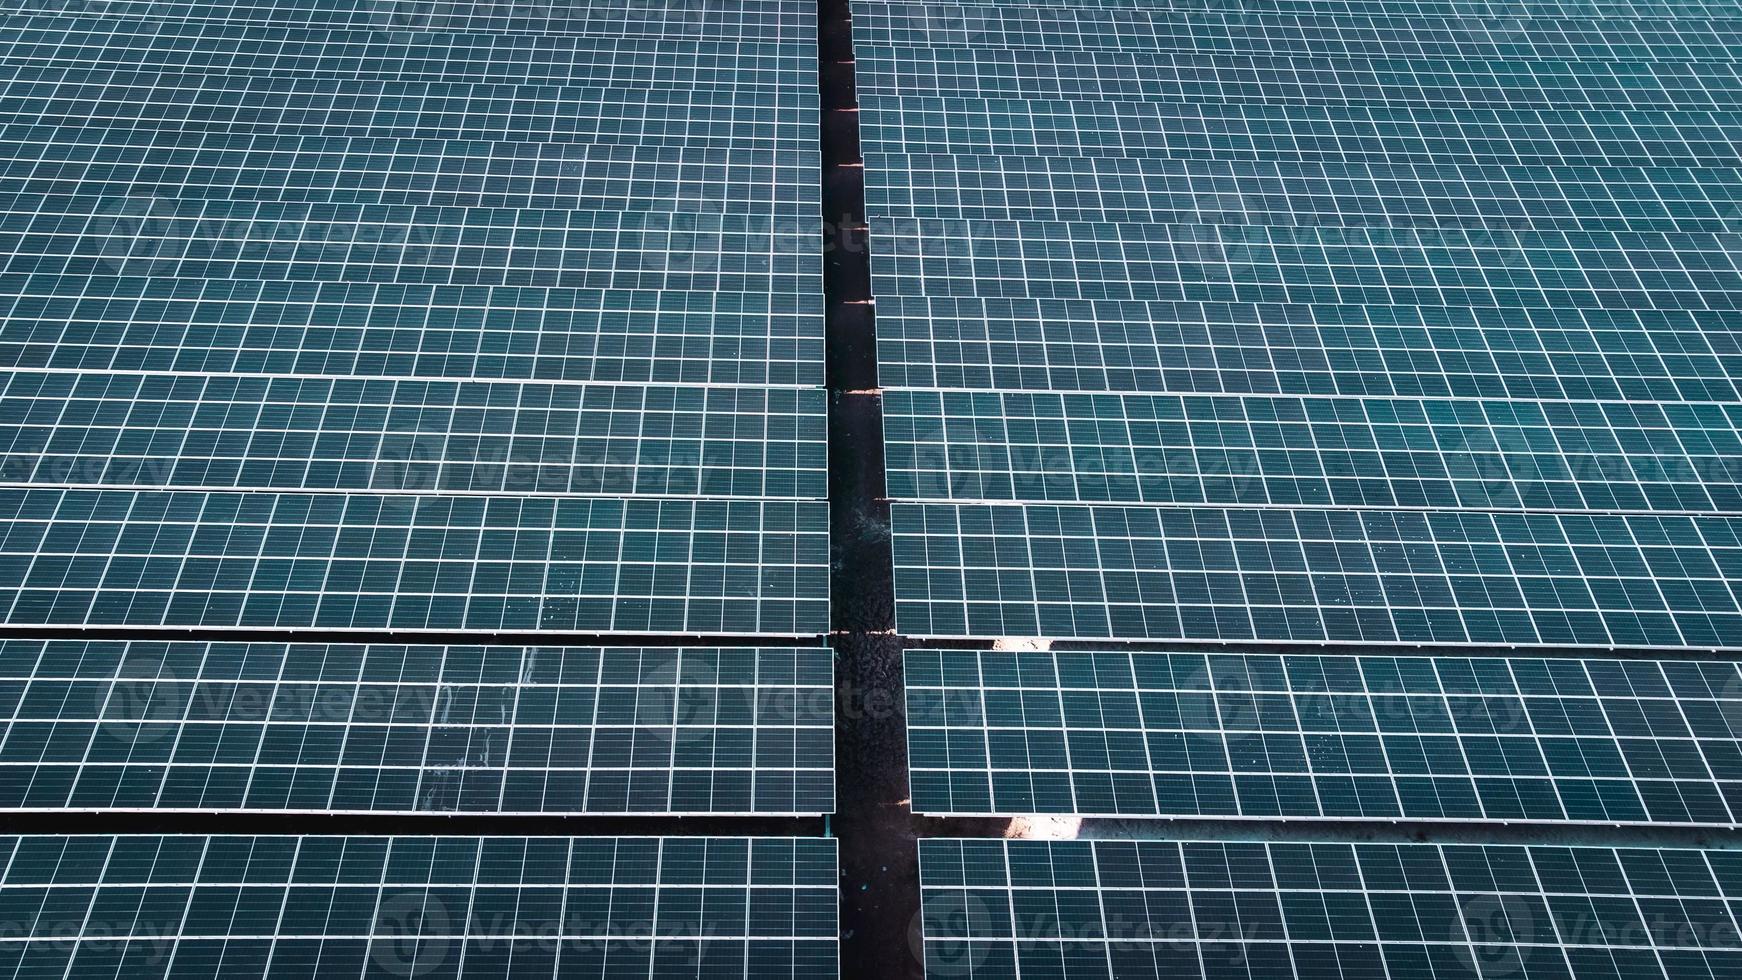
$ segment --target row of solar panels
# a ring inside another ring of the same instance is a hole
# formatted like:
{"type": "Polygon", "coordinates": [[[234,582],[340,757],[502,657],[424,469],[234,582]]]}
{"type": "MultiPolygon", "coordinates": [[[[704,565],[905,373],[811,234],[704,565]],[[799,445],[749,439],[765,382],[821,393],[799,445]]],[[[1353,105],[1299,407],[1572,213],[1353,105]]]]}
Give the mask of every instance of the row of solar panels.
{"type": "MultiPolygon", "coordinates": [[[[0,939],[4,969],[21,978],[126,974],[145,977],[330,976],[827,977],[838,973],[834,841],[702,838],[210,837],[6,837],[0,899],[16,928],[0,939]]],[[[1742,891],[1742,867],[1731,852],[1684,849],[1422,844],[968,841],[920,841],[924,956],[929,976],[1443,976],[1720,977],[1732,975],[1742,958],[1735,908],[1742,891]]]]}
{"type": "MultiPolygon", "coordinates": [[[[619,648],[8,640],[0,644],[0,809],[711,814],[821,814],[833,810],[833,671],[827,648],[619,648]]],[[[1072,652],[909,651],[905,660],[913,808],[923,813],[1420,820],[1742,826],[1742,666],[1718,661],[1072,652]]]]}

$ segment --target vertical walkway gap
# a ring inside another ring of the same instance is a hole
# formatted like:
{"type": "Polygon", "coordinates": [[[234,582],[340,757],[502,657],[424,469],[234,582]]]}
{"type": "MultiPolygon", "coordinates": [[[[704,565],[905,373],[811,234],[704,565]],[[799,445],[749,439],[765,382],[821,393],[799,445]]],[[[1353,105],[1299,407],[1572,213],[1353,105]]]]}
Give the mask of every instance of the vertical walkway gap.
{"type": "Polygon", "coordinates": [[[901,708],[900,644],[894,633],[893,576],[885,485],[881,399],[877,389],[877,366],[854,70],[850,0],[819,0],[819,61],[827,384],[829,391],[828,453],[833,644],[836,654],[836,813],[833,823],[840,859],[841,976],[850,980],[894,980],[923,977],[922,964],[914,949],[919,903],[916,850],[908,827],[905,728],[901,708]]]}
{"type": "Polygon", "coordinates": [[[1009,821],[1000,819],[942,820],[914,817],[908,805],[907,749],[900,639],[895,632],[893,567],[886,488],[881,395],[878,386],[863,164],[860,147],[850,0],[819,0],[819,80],[822,112],[821,149],[826,311],[826,373],[830,404],[828,442],[833,647],[836,654],[836,763],[837,811],[832,825],[839,844],[841,879],[841,975],[849,980],[923,979],[917,851],[919,836],[1001,836],[1009,821]]]}

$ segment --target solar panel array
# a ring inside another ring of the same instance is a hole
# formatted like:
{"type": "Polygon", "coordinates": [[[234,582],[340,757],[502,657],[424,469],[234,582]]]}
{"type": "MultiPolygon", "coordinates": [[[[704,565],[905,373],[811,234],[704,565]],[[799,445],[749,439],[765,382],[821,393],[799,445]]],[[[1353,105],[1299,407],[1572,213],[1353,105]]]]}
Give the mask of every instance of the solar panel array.
{"type": "MultiPolygon", "coordinates": [[[[547,5],[298,0],[223,5],[128,1],[0,8],[0,625],[0,810],[47,812],[157,812],[816,815],[833,810],[833,661],[815,639],[829,627],[816,9],[801,2],[547,5]],[[472,634],[480,645],[248,642],[251,634],[304,630],[472,634]],[[579,635],[667,636],[687,646],[556,646],[579,635]],[[31,627],[129,630],[127,640],[35,639],[31,627]],[[503,633],[551,635],[551,647],[494,644],[503,633]],[[138,630],[179,630],[199,639],[157,643],[138,630]],[[727,635],[762,645],[706,646],[727,635]]],[[[13,976],[836,976],[835,845],[818,839],[232,837],[13,837],[0,840],[0,972],[13,976]]]]}
{"type": "Polygon", "coordinates": [[[504,977],[834,977],[836,845],[826,839],[656,838],[82,836],[0,838],[0,901],[10,927],[0,941],[0,966],[9,976],[274,977],[491,976],[504,977]]]}
{"type": "Polygon", "coordinates": [[[1027,813],[1276,819],[1512,821],[1742,826],[1742,667],[1733,662],[1112,652],[1034,653],[911,650],[905,658],[913,806],[930,813],[1027,813]]]}
{"type": "Polygon", "coordinates": [[[833,811],[833,661],[828,649],[454,646],[0,640],[0,810],[89,809],[545,813],[827,813],[833,811]]]}
{"type": "Polygon", "coordinates": [[[996,978],[1024,976],[1382,977],[1724,977],[1742,967],[1735,908],[1742,889],[1742,866],[1736,853],[1718,850],[1476,845],[1307,843],[970,841],[934,839],[920,842],[927,975],[996,978]]]}
{"type": "MultiPolygon", "coordinates": [[[[1509,646],[1742,649],[1742,247],[1741,17],[1711,0],[1255,0],[1229,5],[1151,0],[856,0],[853,22],[900,633],[914,636],[1371,644],[1371,653],[909,650],[905,660],[913,810],[932,813],[1742,827],[1742,668],[1728,660],[1489,656],[1509,646]],[[1481,647],[1469,658],[1380,650],[1402,644],[1481,647]]],[[[0,3],[0,626],[0,811],[809,816],[834,809],[827,495],[817,8],[803,0],[545,5],[378,0],[128,1],[50,8],[0,3]],[[41,639],[31,629],[181,630],[199,639],[41,639]],[[299,630],[392,634],[390,643],[280,641],[299,630]]],[[[837,976],[835,844],[796,838],[237,837],[0,837],[0,972],[19,976],[837,976]]],[[[932,976],[1721,977],[1742,974],[1742,859],[1734,852],[1574,846],[1294,842],[1277,826],[1269,843],[921,841],[923,959],[932,976]]]]}
{"type": "MultiPolygon", "coordinates": [[[[1266,841],[920,841],[926,973],[970,977],[1256,977],[1715,978],[1742,972],[1742,865],[1724,833],[1742,823],[1742,591],[1742,343],[1739,23],[1735,6],[1696,0],[1242,0],[1233,4],[1147,0],[854,0],[854,37],[900,633],[916,638],[904,657],[912,807],[917,813],[1252,821],[1237,835],[1266,841]],[[1664,843],[1637,827],[1697,827],[1712,850],[1379,842],[1403,822],[1466,825],[1451,840],[1482,841],[1485,824],[1526,824],[1523,840],[1664,843]],[[928,639],[1005,640],[986,649],[928,639]]],[[[1166,825],[1085,825],[1083,836],[1171,837],[1166,825]]],[[[1036,822],[1033,833],[1070,835],[1070,823],[1036,822]]]]}
{"type": "Polygon", "coordinates": [[[1734,555],[1738,465],[1738,187],[1734,9],[1703,3],[1162,3],[1139,0],[920,3],[861,0],[853,9],[894,538],[899,629],[907,635],[1714,648],[1742,646],[1742,569],[1734,555]]]}
{"type": "Polygon", "coordinates": [[[0,363],[11,369],[0,393],[0,504],[6,574],[0,613],[7,624],[815,636],[827,630],[820,192],[814,8],[793,0],[641,6],[280,2],[219,6],[132,1],[88,9],[12,9],[0,58],[0,363]]]}

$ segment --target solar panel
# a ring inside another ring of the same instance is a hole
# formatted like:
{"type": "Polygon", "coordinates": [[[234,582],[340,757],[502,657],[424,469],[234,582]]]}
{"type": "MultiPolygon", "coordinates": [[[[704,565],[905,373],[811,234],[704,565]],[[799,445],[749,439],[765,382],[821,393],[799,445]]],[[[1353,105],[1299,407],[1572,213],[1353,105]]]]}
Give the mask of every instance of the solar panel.
{"type": "MultiPolygon", "coordinates": [[[[1098,100],[1052,101],[1007,124],[1002,100],[978,98],[949,99],[912,94],[864,97],[861,109],[873,113],[867,139],[902,147],[904,153],[1096,153],[1159,158],[1191,150],[1216,159],[1266,159],[1272,141],[1297,147],[1275,153],[1280,160],[1340,160],[1347,154],[1387,163],[1428,162],[1447,156],[1488,164],[1619,164],[1649,166],[1731,166],[1735,156],[1722,148],[1737,134],[1730,113],[1704,110],[1446,109],[1387,104],[1380,106],[1174,103],[1098,100]],[[1503,127],[1510,141],[1498,144],[1482,135],[1503,127]],[[1654,133],[1652,140],[1636,135],[1641,129],[1654,133]],[[1607,121],[1622,135],[1610,136],[1607,121]]],[[[1731,45],[1742,44],[1742,34],[1730,31],[1731,45]]]]}
{"type": "Polygon", "coordinates": [[[657,37],[607,33],[454,32],[434,30],[385,31],[372,27],[316,26],[305,20],[300,25],[238,31],[229,21],[209,19],[157,20],[116,13],[121,5],[111,5],[108,15],[80,9],[33,9],[9,18],[17,27],[0,45],[0,53],[15,61],[62,66],[104,65],[120,69],[117,77],[132,77],[129,72],[166,69],[243,75],[511,83],[611,82],[624,84],[803,85],[806,63],[816,56],[796,31],[739,35],[693,31],[657,37]]]}
{"type": "Polygon", "coordinates": [[[1245,52],[1080,48],[950,47],[860,44],[855,53],[870,62],[870,69],[857,73],[858,92],[885,96],[902,95],[913,76],[936,75],[927,87],[954,97],[1096,100],[1116,99],[1223,104],[1253,99],[1289,104],[1380,103],[1507,108],[1682,106],[1723,109],[1734,105],[1739,82],[1733,62],[1702,61],[1675,63],[1517,58],[1447,57],[1445,51],[1409,59],[1386,53],[1327,55],[1315,52],[1262,57],[1245,52]]]}
{"type": "Polygon", "coordinates": [[[981,977],[1066,976],[1341,977],[1345,976],[1710,977],[1731,975],[1742,962],[1732,904],[1742,888],[1742,871],[1733,852],[1719,850],[1428,844],[968,841],[936,839],[920,841],[927,974],[981,977]]]}
{"type": "Polygon", "coordinates": [[[890,491],[895,497],[976,500],[1585,510],[1742,511],[1742,406],[1682,403],[1222,396],[898,390],[884,398],[890,491]]]}
{"type": "MultiPolygon", "coordinates": [[[[1112,156],[891,154],[877,154],[881,166],[868,174],[867,199],[881,210],[904,215],[890,222],[896,228],[948,220],[1104,222],[1115,223],[1199,221],[1224,226],[1248,222],[1275,227],[1308,224],[1373,231],[1383,227],[1430,229],[1489,228],[1520,231],[1709,232],[1726,230],[1738,207],[1735,168],[1685,169],[1658,167],[1482,166],[1453,158],[1444,162],[1388,164],[1351,159],[1333,161],[1225,160],[1112,156]],[[1465,196],[1455,211],[1445,206],[1453,192],[1465,196]]],[[[1080,70],[1069,79],[1096,78],[1096,67],[1064,64],[1059,70],[1080,70]]],[[[1646,80],[1618,75],[1615,86],[1644,84],[1646,80]]],[[[1579,92],[1555,90],[1553,96],[1577,101],[1579,92]]],[[[996,70],[996,66],[970,64],[961,70],[996,70]]],[[[1147,77],[1160,68],[1129,66],[1147,77]]],[[[1127,70],[1108,66],[1105,71],[1120,78],[1127,70]]]]}
{"type": "MultiPolygon", "coordinates": [[[[101,16],[137,18],[149,23],[204,22],[236,25],[258,31],[263,28],[319,26],[404,33],[434,31],[474,34],[496,32],[692,40],[697,37],[752,37],[791,34],[808,26],[814,41],[816,7],[792,0],[746,0],[730,3],[706,0],[676,4],[650,4],[626,0],[603,3],[554,3],[531,6],[515,2],[468,2],[441,6],[417,0],[271,0],[218,7],[189,0],[117,0],[99,7],[101,16]]],[[[36,7],[13,0],[1,8],[33,13],[36,7]]]]}
{"type": "Polygon", "coordinates": [[[724,838],[80,836],[5,838],[0,847],[6,862],[0,897],[13,928],[0,938],[0,968],[17,977],[122,975],[144,977],[326,976],[707,977],[833,977],[837,971],[835,848],[833,840],[724,838]]]}
{"type": "Polygon", "coordinates": [[[235,811],[724,814],[820,814],[833,810],[833,659],[826,649],[431,646],[193,642],[5,640],[0,647],[0,809],[227,810],[235,811]]]}
{"type": "MultiPolygon", "coordinates": [[[[291,204],[484,209],[546,209],[653,214],[771,214],[796,221],[817,208],[818,190],[799,181],[806,168],[815,168],[817,155],[783,147],[666,147],[616,143],[555,143],[377,139],[365,137],[262,137],[239,147],[222,135],[169,136],[160,132],[83,131],[65,142],[15,145],[6,164],[20,176],[14,185],[20,196],[65,194],[99,207],[150,173],[186,189],[230,200],[291,204]],[[124,147],[131,161],[107,159],[124,147]]],[[[119,224],[133,218],[148,229],[174,230],[173,200],[147,199],[116,215],[119,224]]],[[[201,227],[190,218],[182,226],[201,227]]]]}
{"type": "Polygon", "coordinates": [[[100,294],[66,294],[60,284],[45,282],[6,295],[0,282],[0,366],[36,368],[479,379],[775,384],[819,384],[822,376],[822,298],[639,290],[577,290],[536,287],[442,287],[360,283],[237,282],[135,279],[105,283],[100,294]]]}
{"type": "Polygon", "coordinates": [[[1686,269],[1652,269],[1648,254],[1630,252],[1634,236],[1611,232],[1501,231],[1489,229],[1326,228],[1285,226],[1031,221],[922,222],[888,231],[882,280],[891,294],[1103,300],[1382,304],[1428,306],[1658,310],[1734,309],[1742,279],[1730,264],[1723,234],[1686,232],[1651,237],[1685,256],[1686,269]],[[1588,261],[1611,260],[1604,272],[1564,271],[1586,247],[1588,261]]]}
{"type": "Polygon", "coordinates": [[[0,487],[0,518],[8,522],[0,542],[0,617],[13,624],[578,631],[583,632],[820,634],[827,629],[827,505],[820,501],[568,497],[484,495],[74,490],[0,487]]]}
{"type": "Polygon", "coordinates": [[[156,201],[148,214],[34,215],[31,228],[58,232],[50,238],[22,237],[0,273],[36,277],[97,272],[106,276],[267,280],[342,281],[349,278],[409,284],[549,286],[584,289],[638,289],[759,293],[820,290],[820,256],[774,255],[774,239],[790,233],[769,216],[491,209],[407,208],[370,205],[284,205],[258,202],[156,201]]]}
{"type": "Polygon", "coordinates": [[[1742,668],[1733,662],[1299,655],[1272,656],[1105,652],[1033,653],[909,650],[904,657],[913,808],[926,813],[1070,813],[1087,815],[1632,823],[1736,826],[1742,790],[1742,668]]]}
{"type": "Polygon", "coordinates": [[[1044,4],[930,3],[857,0],[854,37],[857,45],[926,44],[938,46],[1160,51],[1216,49],[1260,55],[1376,55],[1402,58],[1455,56],[1477,58],[1539,57],[1576,59],[1617,58],[1644,53],[1654,60],[1732,60],[1739,25],[1733,7],[1668,4],[1570,6],[1555,2],[1491,3],[1366,3],[1329,5],[1267,2],[1234,8],[1202,3],[1174,4],[1044,4]],[[1688,16],[1661,16],[1681,10],[1688,16]]]}
{"type": "Polygon", "coordinates": [[[1732,375],[1734,315],[1706,310],[1619,310],[1188,301],[1168,302],[1015,298],[880,296],[878,316],[880,369],[895,386],[1058,390],[1459,397],[1733,402],[1742,397],[1732,375]]]}
{"type": "Polygon", "coordinates": [[[281,136],[368,136],[377,138],[536,141],[557,143],[625,141],[616,132],[623,117],[649,117],[651,132],[633,141],[653,145],[778,145],[802,137],[808,115],[797,102],[782,113],[771,95],[763,111],[734,124],[731,139],[690,138],[689,132],[705,132],[711,124],[730,118],[739,89],[726,87],[677,91],[648,87],[544,87],[432,82],[416,83],[313,80],[292,84],[245,76],[201,75],[199,85],[179,87],[162,78],[147,79],[139,86],[90,84],[85,111],[75,116],[56,116],[55,88],[44,85],[40,96],[26,89],[0,105],[0,124],[40,126],[44,119],[97,127],[181,127],[190,131],[281,136]],[[427,112],[409,115],[393,111],[396,105],[418,106],[429,103],[427,112]],[[329,107],[303,108],[311,103],[329,107]]]}
{"type": "MultiPolygon", "coordinates": [[[[1413,16],[1477,18],[1511,18],[1520,15],[1520,5],[1509,0],[1313,0],[1310,8],[1292,0],[1242,0],[1240,11],[1265,14],[1359,16],[1413,16]]],[[[1700,0],[1530,0],[1530,10],[1535,16],[1644,18],[1708,17],[1730,15],[1733,6],[1700,0]]],[[[1208,0],[1069,0],[1063,5],[1078,8],[1104,8],[1215,13],[1227,13],[1227,8],[1208,0]]],[[[1049,8],[1061,5],[1059,0],[957,0],[964,5],[976,5],[1049,8]]]]}
{"type": "Polygon", "coordinates": [[[902,504],[893,507],[897,613],[904,634],[1239,640],[1552,644],[1556,645],[1708,647],[1742,645],[1742,618],[1735,599],[1742,528],[1733,517],[1288,508],[1252,509],[902,504]]]}
{"type": "Polygon", "coordinates": [[[826,494],[825,453],[826,406],[822,389],[553,384],[15,371],[0,383],[0,478],[34,484],[313,490],[473,491],[823,498],[826,494]]]}

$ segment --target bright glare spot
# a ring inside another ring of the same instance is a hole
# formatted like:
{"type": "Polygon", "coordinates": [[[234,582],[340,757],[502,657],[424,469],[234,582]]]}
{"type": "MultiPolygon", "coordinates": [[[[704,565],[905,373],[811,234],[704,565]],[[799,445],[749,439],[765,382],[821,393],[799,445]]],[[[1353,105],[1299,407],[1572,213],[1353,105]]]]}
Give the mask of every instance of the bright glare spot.
{"type": "Polygon", "coordinates": [[[1012,819],[1005,833],[1006,839],[1045,840],[1076,840],[1082,824],[1082,817],[1067,816],[1033,815],[1012,819]]]}

